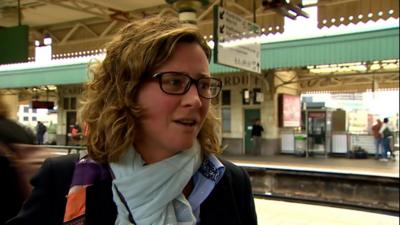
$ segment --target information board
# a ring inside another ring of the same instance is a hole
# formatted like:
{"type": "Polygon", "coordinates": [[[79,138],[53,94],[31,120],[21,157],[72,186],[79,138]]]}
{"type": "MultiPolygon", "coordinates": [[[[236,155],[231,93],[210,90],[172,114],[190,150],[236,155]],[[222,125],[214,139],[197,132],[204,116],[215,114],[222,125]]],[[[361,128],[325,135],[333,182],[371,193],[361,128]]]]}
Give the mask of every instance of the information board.
{"type": "MultiPolygon", "coordinates": [[[[300,96],[296,96],[285,94],[279,94],[278,97],[279,126],[282,127],[297,127],[301,126],[301,105],[300,96]]],[[[309,115],[311,118],[312,114],[314,114],[316,118],[325,118],[325,113],[315,112],[310,112],[309,115]]]]}
{"type": "MultiPolygon", "coordinates": [[[[29,27],[25,25],[21,26],[9,27],[0,27],[0,64],[8,64],[12,63],[25,62],[28,60],[29,50],[29,27]]],[[[1,19],[1,12],[0,17],[1,19]]]]}
{"type": "Polygon", "coordinates": [[[259,41],[255,37],[259,35],[260,29],[257,24],[250,22],[238,15],[219,6],[214,6],[214,63],[222,64],[240,69],[257,73],[261,73],[261,46],[259,41]]]}

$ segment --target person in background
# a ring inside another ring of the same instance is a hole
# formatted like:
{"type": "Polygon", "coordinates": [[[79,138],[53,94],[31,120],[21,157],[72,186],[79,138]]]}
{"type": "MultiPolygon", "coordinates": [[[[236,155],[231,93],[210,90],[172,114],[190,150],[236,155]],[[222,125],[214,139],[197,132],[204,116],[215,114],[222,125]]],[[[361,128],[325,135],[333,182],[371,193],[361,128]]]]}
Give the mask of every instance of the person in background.
{"type": "Polygon", "coordinates": [[[82,130],[78,123],[75,123],[75,124],[71,126],[71,130],[70,131],[72,140],[71,141],[72,144],[75,145],[79,145],[83,144],[81,142],[83,136],[82,135],[82,130]]]}
{"type": "Polygon", "coordinates": [[[382,136],[380,132],[380,130],[382,126],[382,121],[379,119],[377,119],[376,122],[376,124],[372,126],[372,133],[374,137],[376,150],[375,154],[375,158],[378,159],[382,157],[381,151],[380,151],[382,144],[382,136]]]}
{"type": "Polygon", "coordinates": [[[379,133],[380,133],[382,137],[383,153],[383,161],[388,161],[389,156],[390,157],[393,157],[393,154],[391,150],[391,139],[393,135],[393,132],[391,127],[390,127],[388,118],[384,118],[382,127],[380,129],[379,133]]]}
{"type": "Polygon", "coordinates": [[[18,215],[7,223],[8,225],[37,224],[61,224],[112,225],[116,224],[157,225],[173,224],[198,225],[257,225],[257,219],[250,180],[246,170],[216,156],[221,153],[217,134],[218,124],[211,101],[217,97],[222,88],[222,81],[211,76],[208,66],[211,56],[211,51],[197,28],[181,24],[177,18],[154,17],[135,21],[122,28],[107,47],[104,60],[91,69],[93,77],[86,86],[80,111],[81,121],[88,127],[86,156],[70,155],[49,159],[44,164],[39,172],[32,180],[34,187],[32,194],[18,215]]]}
{"type": "Polygon", "coordinates": [[[8,107],[0,96],[0,178],[1,182],[0,189],[0,225],[4,224],[9,219],[15,216],[20,209],[24,200],[27,196],[29,183],[24,183],[24,180],[19,170],[19,166],[17,163],[19,156],[15,148],[15,144],[29,144],[34,145],[35,137],[24,128],[9,118],[9,112],[8,107]]]}
{"type": "Polygon", "coordinates": [[[36,131],[36,144],[41,145],[43,144],[44,140],[44,134],[46,133],[47,129],[47,127],[40,121],[37,122],[36,131]]]}
{"type": "Polygon", "coordinates": [[[0,97],[0,141],[4,143],[15,143],[34,144],[35,140],[34,134],[28,130],[30,129],[22,126],[16,122],[8,118],[9,116],[9,111],[8,107],[3,100],[1,96],[0,97]]]}
{"type": "Polygon", "coordinates": [[[264,130],[262,126],[261,127],[260,119],[255,119],[252,128],[251,136],[253,143],[253,145],[252,154],[256,155],[260,155],[261,153],[262,137],[261,137],[264,130]]]}

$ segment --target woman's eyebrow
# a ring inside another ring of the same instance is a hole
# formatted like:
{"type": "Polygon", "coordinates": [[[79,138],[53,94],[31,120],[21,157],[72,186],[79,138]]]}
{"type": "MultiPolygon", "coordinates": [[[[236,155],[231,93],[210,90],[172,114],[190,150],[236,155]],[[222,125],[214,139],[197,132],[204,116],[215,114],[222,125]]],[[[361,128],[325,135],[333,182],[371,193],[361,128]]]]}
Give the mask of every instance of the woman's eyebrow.
{"type": "Polygon", "coordinates": [[[196,74],[196,77],[201,78],[206,78],[211,77],[211,74],[209,73],[200,73],[196,74]]]}

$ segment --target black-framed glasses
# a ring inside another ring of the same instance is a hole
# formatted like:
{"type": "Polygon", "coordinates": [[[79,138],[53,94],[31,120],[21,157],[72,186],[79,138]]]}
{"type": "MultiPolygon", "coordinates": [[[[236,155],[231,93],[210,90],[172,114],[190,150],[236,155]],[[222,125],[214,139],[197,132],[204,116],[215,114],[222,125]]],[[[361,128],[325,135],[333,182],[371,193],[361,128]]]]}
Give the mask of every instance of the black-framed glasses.
{"type": "Polygon", "coordinates": [[[183,95],[188,92],[192,84],[195,84],[198,92],[199,96],[207,99],[211,99],[217,97],[220,92],[222,88],[222,81],[216,78],[206,77],[202,77],[198,79],[194,79],[187,74],[182,72],[160,72],[152,75],[153,78],[158,79],[161,90],[165,93],[171,95],[183,95]]]}

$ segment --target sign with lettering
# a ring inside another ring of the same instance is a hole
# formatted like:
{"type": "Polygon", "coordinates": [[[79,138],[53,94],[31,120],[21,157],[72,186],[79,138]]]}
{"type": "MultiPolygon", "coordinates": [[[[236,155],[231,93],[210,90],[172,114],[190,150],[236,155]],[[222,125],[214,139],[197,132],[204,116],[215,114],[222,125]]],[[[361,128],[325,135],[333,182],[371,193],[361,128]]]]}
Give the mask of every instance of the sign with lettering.
{"type": "Polygon", "coordinates": [[[219,77],[222,81],[223,83],[223,87],[244,86],[259,87],[261,87],[262,83],[262,80],[256,76],[251,76],[244,74],[224,74],[223,76],[219,77]]]}
{"type": "Polygon", "coordinates": [[[260,30],[259,26],[256,24],[248,21],[238,15],[218,6],[214,6],[214,62],[217,63],[257,73],[261,73],[261,46],[259,41],[255,37],[259,34],[260,30]]]}

